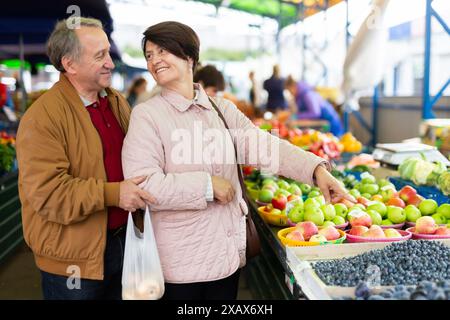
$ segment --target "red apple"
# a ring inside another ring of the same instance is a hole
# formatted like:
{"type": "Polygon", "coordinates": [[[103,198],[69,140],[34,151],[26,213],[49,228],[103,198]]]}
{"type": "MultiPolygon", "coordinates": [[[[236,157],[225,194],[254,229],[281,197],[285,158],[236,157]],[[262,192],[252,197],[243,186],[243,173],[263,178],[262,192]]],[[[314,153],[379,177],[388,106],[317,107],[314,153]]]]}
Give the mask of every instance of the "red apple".
{"type": "Polygon", "coordinates": [[[417,207],[419,207],[420,204],[424,199],[425,198],[417,194],[415,195],[409,199],[408,203],[409,205],[413,205],[417,207]]]}
{"type": "Polygon", "coordinates": [[[255,168],[251,166],[244,166],[242,167],[243,173],[246,176],[251,174],[255,168]]]}
{"type": "Polygon", "coordinates": [[[378,238],[386,238],[385,234],[383,230],[380,226],[376,225],[372,225],[367,232],[363,234],[363,237],[378,238]]]}
{"type": "Polygon", "coordinates": [[[357,236],[361,236],[370,229],[365,226],[355,226],[351,228],[351,229],[348,233],[351,235],[357,236]]]}
{"type": "Polygon", "coordinates": [[[417,191],[413,188],[412,187],[407,185],[408,186],[404,186],[399,192],[399,196],[405,203],[409,203],[410,199],[416,195],[417,193],[417,191]]]}
{"type": "Polygon", "coordinates": [[[392,197],[394,198],[389,199],[387,203],[385,203],[389,206],[395,206],[403,208],[405,208],[405,202],[401,199],[397,197],[392,197]]]}
{"type": "Polygon", "coordinates": [[[446,226],[442,226],[437,228],[434,234],[437,235],[441,235],[450,236],[450,228],[447,228],[446,226]]]}
{"type": "Polygon", "coordinates": [[[325,236],[326,239],[330,241],[333,240],[339,239],[340,238],[340,234],[336,228],[332,226],[328,226],[328,227],[323,228],[318,231],[318,234],[321,235],[325,236]]]}
{"type": "Polygon", "coordinates": [[[419,218],[416,221],[415,231],[420,234],[434,234],[437,226],[434,219],[432,217],[428,216],[423,216],[419,218]]]}
{"type": "Polygon", "coordinates": [[[310,221],[305,221],[297,224],[296,229],[297,231],[301,232],[305,240],[309,240],[312,235],[318,234],[318,229],[316,225],[312,222],[310,221]]]}
{"type": "Polygon", "coordinates": [[[286,206],[287,202],[288,201],[286,196],[280,193],[275,197],[272,199],[272,203],[273,207],[280,210],[284,210],[286,206]]]}
{"type": "Polygon", "coordinates": [[[347,215],[349,222],[352,227],[357,226],[363,226],[370,227],[372,224],[372,220],[370,216],[365,212],[359,210],[355,210],[351,212],[347,215]]]}

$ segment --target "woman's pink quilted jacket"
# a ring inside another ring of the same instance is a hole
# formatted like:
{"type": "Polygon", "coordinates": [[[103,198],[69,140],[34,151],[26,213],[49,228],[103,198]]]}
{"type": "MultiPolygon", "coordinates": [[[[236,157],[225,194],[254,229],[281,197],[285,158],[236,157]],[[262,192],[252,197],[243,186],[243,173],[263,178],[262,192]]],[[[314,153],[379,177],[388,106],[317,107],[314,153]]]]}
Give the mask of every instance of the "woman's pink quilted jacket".
{"type": "MultiPolygon", "coordinates": [[[[233,160],[234,154],[233,143],[222,122],[212,107],[204,90],[196,84],[198,90],[196,99],[190,101],[172,90],[164,89],[160,94],[135,107],[132,112],[128,132],[125,139],[122,154],[123,168],[125,179],[146,174],[147,180],[140,186],[156,197],[158,203],[150,206],[155,234],[165,279],[168,283],[186,283],[218,280],[233,274],[238,268],[245,265],[245,215],[249,211],[244,201],[238,179],[236,164],[220,160],[212,156],[210,160],[201,154],[208,154],[209,147],[220,146],[217,150],[224,152],[233,160]],[[224,206],[215,202],[207,202],[206,195],[208,175],[222,177],[230,181],[236,190],[235,198],[224,206]],[[220,132],[225,134],[222,140],[210,132],[220,132]]],[[[272,168],[278,174],[312,184],[313,172],[316,166],[326,161],[293,145],[259,129],[229,101],[224,99],[217,99],[216,104],[223,114],[238,146],[239,158],[252,165],[265,166],[270,158],[279,160],[279,164],[272,168]],[[246,143],[252,134],[266,143],[246,143]],[[269,150],[279,150],[279,156],[275,153],[269,154],[269,150]],[[236,132],[232,129],[241,129],[236,132]]]]}

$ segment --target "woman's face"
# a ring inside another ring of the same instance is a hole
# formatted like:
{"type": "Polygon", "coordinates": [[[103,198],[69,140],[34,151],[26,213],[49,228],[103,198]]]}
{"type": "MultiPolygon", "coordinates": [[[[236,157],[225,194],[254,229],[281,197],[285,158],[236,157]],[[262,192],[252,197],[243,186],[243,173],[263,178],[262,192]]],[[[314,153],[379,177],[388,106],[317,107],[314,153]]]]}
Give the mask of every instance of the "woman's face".
{"type": "Polygon", "coordinates": [[[149,41],[146,42],[145,56],[147,63],[147,67],[156,82],[161,86],[170,86],[179,82],[183,82],[187,80],[191,77],[192,79],[192,68],[190,62],[176,56],[163,48],[149,41]]]}

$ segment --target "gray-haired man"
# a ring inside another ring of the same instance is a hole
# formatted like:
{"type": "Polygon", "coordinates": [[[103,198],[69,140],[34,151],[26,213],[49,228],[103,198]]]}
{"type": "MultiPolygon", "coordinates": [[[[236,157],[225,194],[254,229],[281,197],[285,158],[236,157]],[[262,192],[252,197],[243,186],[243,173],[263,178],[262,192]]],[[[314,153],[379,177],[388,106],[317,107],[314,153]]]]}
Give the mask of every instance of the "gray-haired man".
{"type": "Polygon", "coordinates": [[[17,155],[19,166],[19,190],[22,206],[24,238],[33,251],[36,263],[42,274],[42,286],[45,299],[121,299],[121,280],[127,211],[134,211],[155,199],[137,186],[146,178],[138,177],[124,181],[121,163],[121,150],[124,136],[128,128],[130,108],[125,99],[116,91],[110,88],[112,70],[114,65],[109,54],[110,45],[100,22],[94,19],[81,18],[77,29],[70,28],[78,21],[62,21],[57,24],[48,41],[48,55],[54,66],[61,72],[60,80],[31,106],[21,121],[17,137],[17,155]]]}

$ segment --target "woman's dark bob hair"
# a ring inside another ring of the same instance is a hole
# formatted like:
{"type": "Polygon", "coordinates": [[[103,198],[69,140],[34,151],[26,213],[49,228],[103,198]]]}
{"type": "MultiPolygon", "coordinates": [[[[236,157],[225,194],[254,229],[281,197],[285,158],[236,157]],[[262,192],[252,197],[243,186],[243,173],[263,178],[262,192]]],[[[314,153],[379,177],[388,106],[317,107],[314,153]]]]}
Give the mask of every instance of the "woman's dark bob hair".
{"type": "Polygon", "coordinates": [[[199,60],[199,55],[200,41],[193,29],[186,25],[175,21],[165,21],[149,27],[143,34],[144,36],[142,40],[142,47],[145,57],[146,49],[146,43],[149,41],[163,48],[178,57],[187,61],[190,57],[193,62],[192,70],[194,72],[199,60]]]}

